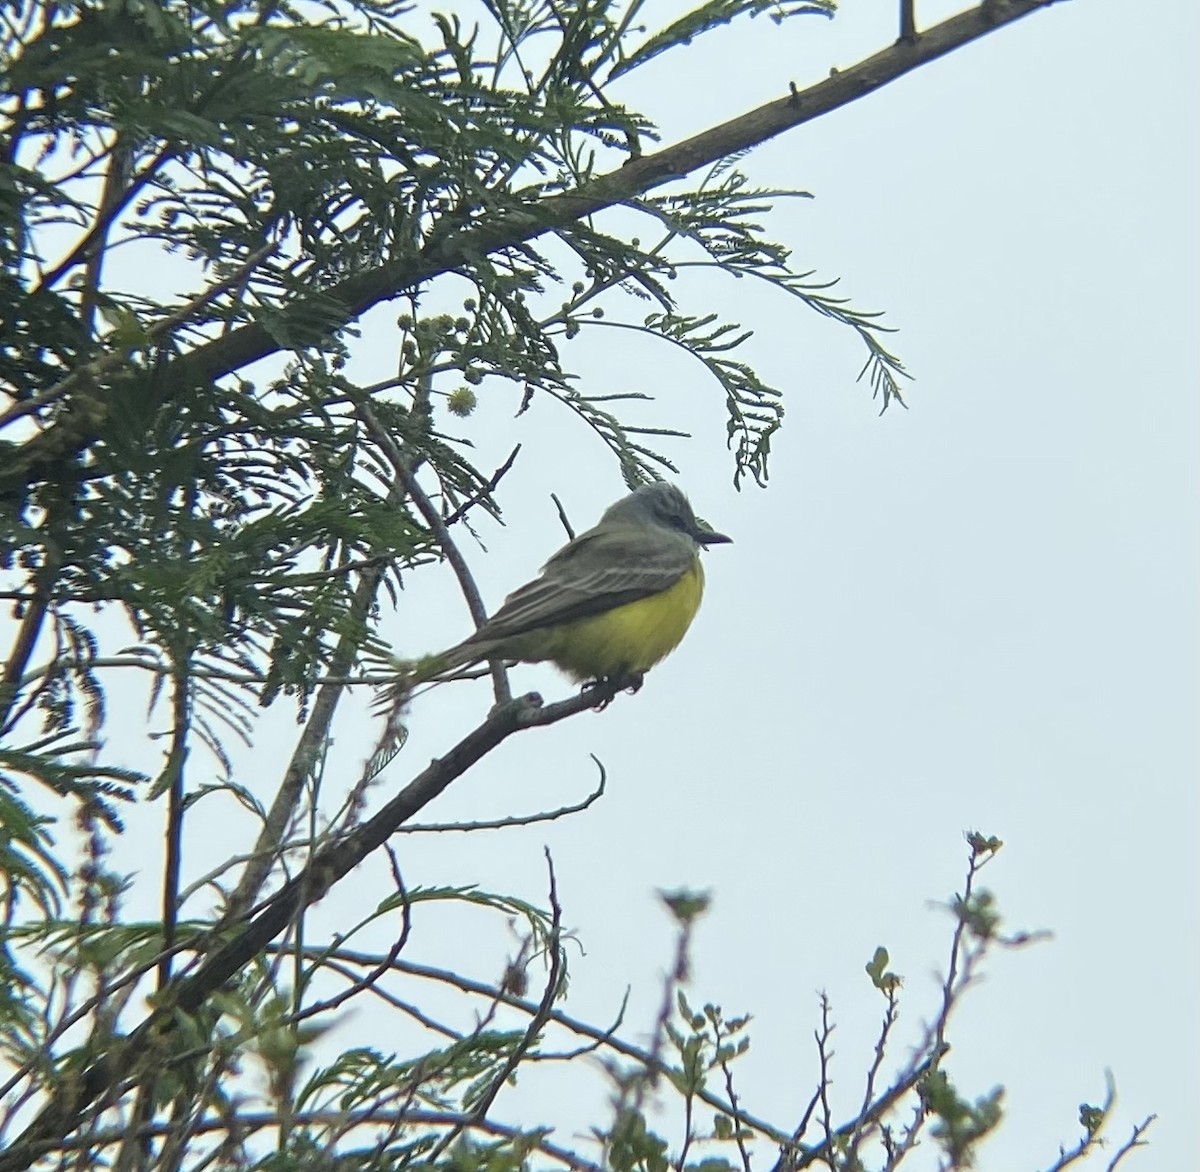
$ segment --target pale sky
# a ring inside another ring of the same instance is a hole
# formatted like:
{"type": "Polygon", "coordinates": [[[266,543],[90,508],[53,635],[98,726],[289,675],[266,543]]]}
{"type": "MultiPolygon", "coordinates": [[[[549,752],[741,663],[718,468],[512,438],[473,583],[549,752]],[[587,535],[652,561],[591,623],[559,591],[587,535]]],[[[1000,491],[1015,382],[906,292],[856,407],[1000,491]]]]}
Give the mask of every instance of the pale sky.
{"type": "MultiPolygon", "coordinates": [[[[711,888],[715,905],[696,933],[691,999],[755,1015],[738,1087],[744,1107],[785,1127],[797,1119],[814,1088],[818,990],[835,1005],[839,1119],[854,1114],[883,1005],[862,969],[880,943],[905,981],[897,1063],[934,1009],[952,923],[929,905],[957,891],[966,863],[962,831],[976,827],[1007,842],[985,875],[1011,928],[1050,929],[1054,940],[995,959],[952,1027],[951,1077],[973,1097],[1005,1084],[1008,1122],[981,1151],[981,1169],[1042,1169],[1078,1137],[1078,1104],[1102,1098],[1107,1067],[1119,1086],[1114,1142],[1151,1111],[1161,1116],[1133,1169],[1194,1166],[1197,1072],[1197,707],[1196,14],[1193,5],[1080,0],[1033,16],[752,153],[740,166],[758,186],[805,188],[816,199],[783,204],[769,222],[801,267],[834,278],[858,308],[886,310],[895,348],[915,376],[907,402],[883,416],[854,378],[864,358],[853,336],[780,295],[714,276],[679,283],[686,311],[716,310],[757,330],[746,357],[786,394],[787,420],[774,445],[769,490],[732,490],[721,393],[695,362],[622,332],[587,330],[565,355],[587,391],[649,390],[646,423],[687,422],[695,439],[669,445],[697,511],[736,540],[709,553],[705,606],[679,651],[607,711],[509,740],[428,811],[429,820],[478,819],[562,806],[593,787],[592,752],[608,769],[608,794],[583,816],[512,832],[399,839],[408,884],[474,884],[545,903],[544,845],[552,849],[566,920],[580,939],[566,1011],[607,1025],[630,985],[626,1034],[647,1041],[673,942],[656,888],[711,888]]],[[[894,4],[847,3],[836,21],[745,22],[662,61],[620,96],[659,121],[666,144],[856,62],[894,37],[894,4]]],[[[563,539],[550,491],[583,529],[624,487],[594,438],[547,402],[514,420],[515,394],[483,385],[479,412],[460,426],[490,468],[519,440],[527,446],[500,495],[508,526],[485,525],[486,551],[467,551],[490,607],[530,576],[563,539]]],[[[384,798],[480,720],[491,701],[482,688],[441,688],[415,706],[411,741],[376,790],[384,798]]],[[[463,637],[470,623],[447,570],[414,576],[386,630],[401,655],[429,652],[463,637]]],[[[497,979],[512,940],[432,911],[418,915],[407,957],[497,979]]],[[[562,1143],[605,1114],[604,1083],[583,1096],[532,1076],[497,1102],[498,1115],[559,1124],[562,1143]]],[[[343,926],[379,897],[385,869],[374,859],[316,910],[314,923],[343,926]]],[[[363,718],[342,721],[326,785],[352,784],[374,734],[363,718]]],[[[268,800],[294,728],[280,717],[245,777],[268,800]]],[[[520,668],[514,683],[559,698],[572,690],[551,671],[520,668]]],[[[389,370],[394,355],[366,332],[361,366],[389,370]]],[[[379,1046],[402,1045],[404,1025],[369,1019],[379,1046]]],[[[923,4],[925,25],[953,9],[923,4]]],[[[195,850],[190,875],[215,863],[195,850]]]]}

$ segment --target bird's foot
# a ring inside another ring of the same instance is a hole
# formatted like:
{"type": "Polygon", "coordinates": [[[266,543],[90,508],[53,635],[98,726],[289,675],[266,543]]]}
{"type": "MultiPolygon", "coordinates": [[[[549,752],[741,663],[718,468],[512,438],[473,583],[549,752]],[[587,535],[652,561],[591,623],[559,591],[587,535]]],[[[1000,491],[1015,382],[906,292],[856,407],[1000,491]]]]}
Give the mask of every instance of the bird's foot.
{"type": "Polygon", "coordinates": [[[629,672],[602,678],[585,685],[584,691],[594,690],[605,694],[594,707],[596,711],[602,711],[608,707],[618,692],[625,691],[631,694],[636,694],[644,684],[644,672],[629,672]]]}

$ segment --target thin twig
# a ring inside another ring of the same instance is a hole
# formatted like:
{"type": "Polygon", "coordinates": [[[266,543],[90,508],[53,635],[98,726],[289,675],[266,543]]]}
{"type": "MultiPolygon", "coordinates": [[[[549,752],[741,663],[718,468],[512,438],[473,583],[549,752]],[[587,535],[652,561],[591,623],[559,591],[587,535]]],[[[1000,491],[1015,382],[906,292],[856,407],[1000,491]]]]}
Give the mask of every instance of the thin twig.
{"type": "Polygon", "coordinates": [[[459,521],[474,506],[482,501],[493,493],[501,480],[513,466],[521,448],[522,444],[517,444],[506,459],[485,483],[483,487],[464,502],[448,516],[444,518],[443,523],[447,529],[459,521]]]}
{"type": "MultiPolygon", "coordinates": [[[[725,1079],[726,1093],[728,1099],[734,1110],[738,1110],[739,1101],[734,1088],[731,1066],[728,1061],[722,1060],[720,1064],[725,1079]]],[[[752,1172],[752,1167],[750,1154],[745,1142],[742,1129],[735,1125],[734,1130],[734,1137],[742,1162],[743,1172],[752,1172]]]]}
{"type": "Polygon", "coordinates": [[[554,820],[585,811],[605,793],[606,773],[603,765],[594,754],[589,754],[601,773],[597,787],[580,802],[528,815],[518,815],[492,820],[446,823],[424,823],[400,827],[396,833],[418,833],[470,832],[484,830],[504,829],[554,820]]]}
{"type": "Polygon", "coordinates": [[[574,530],[570,523],[563,505],[557,494],[552,492],[550,495],[556,507],[560,522],[567,534],[569,541],[573,541],[576,535],[574,530]]]}
{"type": "Polygon", "coordinates": [[[816,1035],[820,1067],[819,1078],[820,1103],[825,1140],[823,1146],[824,1150],[832,1151],[833,1147],[834,1133],[829,1093],[833,1081],[830,1066],[834,1053],[828,1046],[835,1028],[831,1021],[831,1003],[826,993],[821,993],[821,1029],[816,1035]]]}
{"type": "Polygon", "coordinates": [[[456,1043],[464,1041],[467,1036],[464,1032],[436,1019],[413,1003],[398,996],[376,983],[368,987],[363,985],[361,976],[355,967],[342,964],[330,958],[330,954],[326,951],[321,954],[321,962],[324,972],[335,973],[353,985],[356,992],[368,992],[389,1007],[398,1010],[410,1017],[423,1028],[456,1043]]]}
{"type": "MultiPolygon", "coordinates": [[[[434,534],[442,551],[453,570],[476,627],[482,627],[488,616],[479,591],[464,557],[451,536],[439,511],[417,480],[395,441],[366,402],[358,404],[357,411],[367,428],[384,453],[417,509],[434,534]]],[[[507,704],[513,698],[502,659],[489,660],[496,705],[507,704]]]]}
{"type": "Polygon", "coordinates": [[[1137,1147],[1146,1146],[1145,1134],[1157,1119],[1157,1114],[1150,1114],[1141,1123],[1134,1126],[1130,1139],[1116,1151],[1105,1172],[1113,1172],[1128,1154],[1137,1147]]]}
{"type": "MultiPolygon", "coordinates": [[[[178,143],[169,143],[164,145],[139,173],[133,177],[119,197],[111,200],[98,210],[95,222],[87,233],[59,263],[45,275],[33,292],[35,296],[51,288],[70,270],[80,264],[97,243],[106,235],[114,220],[161,167],[175,155],[178,149],[178,143]]],[[[114,143],[109,151],[117,149],[118,144],[114,143]]]]}
{"type": "MultiPolygon", "coordinates": [[[[292,1022],[298,1022],[338,1008],[353,996],[370,989],[391,969],[408,941],[411,928],[411,906],[395,854],[385,842],[384,847],[387,854],[393,877],[401,902],[401,929],[397,938],[386,953],[368,974],[349,989],[324,1001],[314,1003],[292,1014],[292,1022]]],[[[315,963],[319,965],[321,960],[320,956],[315,963]]]]}
{"type": "MultiPolygon", "coordinates": [[[[581,1037],[585,1037],[617,1053],[661,1074],[671,1073],[671,1068],[659,1060],[657,1065],[649,1052],[626,1041],[615,1034],[619,1021],[605,1031],[560,1011],[553,1011],[550,1021],[581,1037]]],[[[498,999],[504,1004],[530,1014],[536,1012],[537,1005],[486,983],[480,982],[451,971],[401,960],[395,966],[397,971],[425,979],[437,980],[454,986],[466,992],[489,998],[498,999]]],[[[768,1122],[731,1105],[705,1088],[701,1088],[697,1095],[709,1106],[777,1143],[789,1144],[789,1137],[768,1122]]]]}
{"type": "Polygon", "coordinates": [[[182,865],[185,771],[188,732],[191,726],[190,684],[185,660],[179,673],[174,676],[171,741],[165,768],[170,774],[168,781],[167,819],[162,899],[163,935],[163,950],[158,969],[158,989],[163,990],[171,978],[171,960],[177,926],[182,865]]]}
{"type": "Polygon", "coordinates": [[[885,991],[887,1006],[883,1022],[875,1044],[873,1060],[868,1072],[859,1118],[861,1126],[857,1127],[850,1140],[849,1153],[854,1156],[864,1135],[869,1108],[875,1096],[875,1086],[884,1061],[889,1037],[897,1018],[897,998],[895,985],[891,984],[885,991]]]}
{"type": "MultiPolygon", "coordinates": [[[[551,924],[544,947],[550,964],[542,996],[521,1039],[512,1049],[497,1074],[493,1076],[467,1119],[481,1121],[485,1119],[500,1091],[516,1071],[551,1018],[553,1004],[562,991],[563,957],[560,940],[562,910],[558,900],[552,857],[547,847],[545,852],[549,873],[549,901],[551,909],[551,924]]],[[[465,1123],[448,1131],[425,1157],[429,1165],[436,1166],[442,1156],[470,1125],[465,1123]]],[[[499,1004],[498,998],[492,1010],[499,1004]]]]}
{"type": "MultiPolygon", "coordinates": [[[[0,736],[10,731],[14,725],[13,710],[25,685],[25,673],[45,621],[61,563],[61,557],[56,546],[47,537],[42,565],[31,573],[37,588],[35,598],[27,606],[11,652],[0,677],[0,736]]],[[[27,709],[21,708],[19,716],[27,709]]]]}
{"type": "Polygon", "coordinates": [[[561,939],[562,907],[559,902],[553,860],[547,846],[544,850],[548,872],[548,899],[551,912],[550,927],[547,933],[544,947],[550,965],[542,997],[521,1040],[510,1054],[503,1067],[481,1097],[473,1112],[474,1116],[481,1120],[485,1118],[499,1093],[536,1041],[551,1018],[554,1003],[562,993],[564,961],[561,939]]]}

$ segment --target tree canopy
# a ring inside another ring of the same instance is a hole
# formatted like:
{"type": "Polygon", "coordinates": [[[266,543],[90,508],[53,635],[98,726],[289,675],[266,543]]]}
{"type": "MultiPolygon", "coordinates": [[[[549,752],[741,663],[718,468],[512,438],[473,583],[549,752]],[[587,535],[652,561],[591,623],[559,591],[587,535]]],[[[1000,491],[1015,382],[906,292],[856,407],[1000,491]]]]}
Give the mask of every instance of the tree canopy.
{"type": "MultiPolygon", "coordinates": [[[[957,1167],[1000,1119],[1000,1093],[963,1098],[940,1067],[948,1015],[988,950],[1026,942],[1004,931],[976,874],[1001,843],[974,835],[965,887],[955,901],[944,1001],[922,1049],[890,1079],[879,1074],[901,986],[882,948],[866,968],[886,1007],[877,1063],[858,1117],[838,1124],[818,1091],[801,1124],[774,1125],[740,1111],[729,1069],[744,1048],[745,1019],[690,1005],[680,989],[697,899],[674,899],[679,961],[649,1050],[560,1012],[567,954],[551,864],[546,909],[498,892],[406,888],[403,878],[363,923],[400,919],[391,948],[375,954],[305,933],[305,910],[500,741],[614,699],[606,685],[551,705],[511,696],[498,666],[496,709],[379,809],[367,810],[369,783],[404,747],[403,714],[396,714],[365,770],[332,805],[318,795],[337,704],[386,680],[393,669],[377,623],[413,572],[448,558],[477,621],[483,608],[456,543],[480,513],[498,514],[507,462],[482,468],[456,429],[484,401],[507,395],[518,413],[545,398],[604,447],[629,486],[674,471],[660,441],[681,432],[647,387],[607,395],[581,391],[571,341],[593,326],[634,331],[691,356],[724,409],[733,481],[765,484],[784,399],[754,371],[751,327],[688,301],[683,271],[763,283],[859,339],[865,385],[881,410],[901,400],[905,372],[878,314],[856,308],[829,277],[802,270],[762,226],[771,205],[804,192],[758,189],[741,168],[741,152],[1050,2],[993,0],[918,35],[903,5],[900,41],[854,67],[677,144],[659,147],[654,116],[620,100],[622,78],[658,68],[734,20],[832,17],[832,0],[712,0],[661,22],[643,3],[539,0],[424,11],[393,1],[24,1],[4,12],[0,147],[0,548],[11,620],[0,690],[0,857],[6,888],[0,943],[5,1169],[35,1165],[329,1167],[749,1168],[755,1143],[779,1149],[777,1168],[896,1166],[926,1134],[957,1167]],[[497,1118],[491,1107],[522,1064],[546,1059],[554,1030],[611,1057],[616,1104],[591,1153],[497,1118]],[[426,1024],[435,1042],[401,1058],[365,1041],[299,1072],[342,1004],[396,973],[453,986],[479,1013],[469,1029],[426,1024]],[[425,969],[403,955],[413,907],[459,900],[522,922],[524,941],[499,987],[425,969]],[[115,853],[129,803],[161,805],[164,846],[157,921],[130,920],[122,909],[132,881],[115,853]],[[180,862],[190,811],[217,795],[239,802],[257,842],[189,887],[180,862]],[[263,709],[291,704],[304,723],[269,800],[238,779],[238,746],[258,736],[263,709]],[[163,764],[149,777],[113,730],[109,711],[129,672],[144,680],[163,764]],[[679,1094],[689,1121],[677,1151],[657,1132],[646,1096],[661,1079],[679,1094]],[[354,372],[365,323],[395,357],[388,377],[366,381],[354,372]],[[258,1068],[269,1088],[250,1105],[242,1073],[258,1068]],[[700,1103],[717,1114],[710,1134],[690,1122],[700,1103]],[[660,411],[651,426],[627,411],[633,403],[660,411]]],[[[1079,1148],[1059,1168],[1093,1149],[1108,1108],[1085,1107],[1079,1148]]],[[[832,1025],[827,1012],[817,1038],[824,1063],[832,1025]]]]}

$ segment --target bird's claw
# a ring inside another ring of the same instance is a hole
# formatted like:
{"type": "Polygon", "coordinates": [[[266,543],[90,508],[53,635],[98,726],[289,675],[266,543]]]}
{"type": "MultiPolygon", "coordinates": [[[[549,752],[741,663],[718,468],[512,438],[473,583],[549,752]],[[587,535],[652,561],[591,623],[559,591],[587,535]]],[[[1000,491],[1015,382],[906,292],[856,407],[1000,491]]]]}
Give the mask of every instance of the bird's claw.
{"type": "Polygon", "coordinates": [[[611,693],[599,701],[595,706],[595,711],[602,711],[606,709],[615,697],[618,692],[625,691],[632,695],[637,693],[644,684],[644,673],[638,672],[630,672],[599,679],[585,685],[584,691],[602,689],[611,693]]]}

